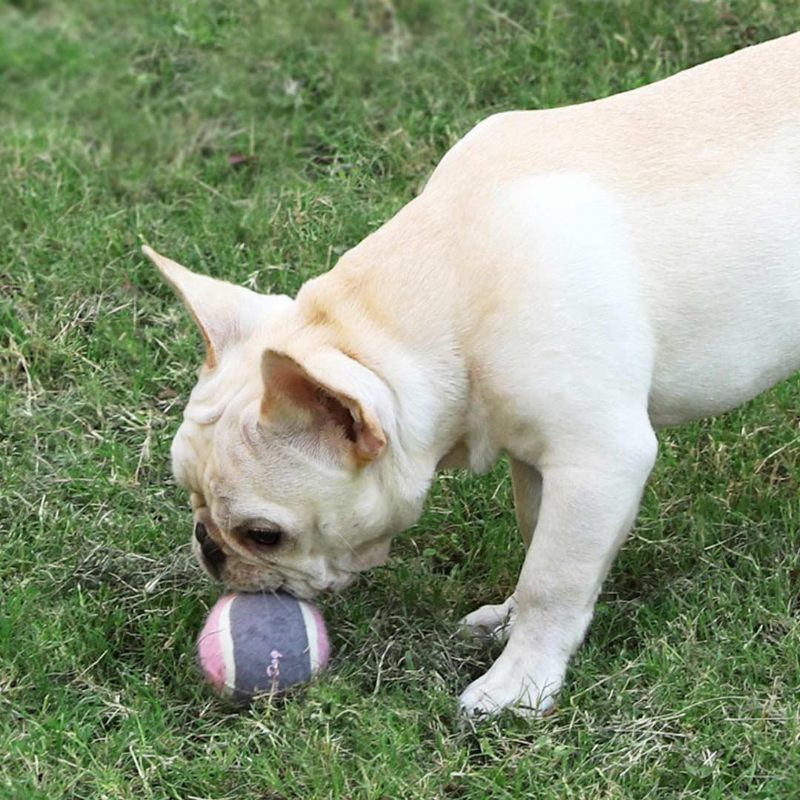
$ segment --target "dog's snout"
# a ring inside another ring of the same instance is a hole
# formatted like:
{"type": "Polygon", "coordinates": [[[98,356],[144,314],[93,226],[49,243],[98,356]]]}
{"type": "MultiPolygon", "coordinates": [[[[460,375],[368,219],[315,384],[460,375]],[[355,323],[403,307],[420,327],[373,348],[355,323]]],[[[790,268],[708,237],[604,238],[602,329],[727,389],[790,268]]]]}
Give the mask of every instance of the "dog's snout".
{"type": "Polygon", "coordinates": [[[201,545],[201,551],[206,560],[212,564],[217,565],[221,564],[224,561],[226,557],[222,549],[209,536],[201,545]]]}
{"type": "Polygon", "coordinates": [[[195,524],[194,535],[199,545],[203,558],[210,572],[218,577],[220,574],[220,568],[226,557],[224,552],[208,533],[206,526],[199,522],[195,524]]]}
{"type": "Polygon", "coordinates": [[[200,522],[196,522],[194,529],[194,534],[197,541],[202,546],[208,538],[207,530],[204,524],[200,522]]]}

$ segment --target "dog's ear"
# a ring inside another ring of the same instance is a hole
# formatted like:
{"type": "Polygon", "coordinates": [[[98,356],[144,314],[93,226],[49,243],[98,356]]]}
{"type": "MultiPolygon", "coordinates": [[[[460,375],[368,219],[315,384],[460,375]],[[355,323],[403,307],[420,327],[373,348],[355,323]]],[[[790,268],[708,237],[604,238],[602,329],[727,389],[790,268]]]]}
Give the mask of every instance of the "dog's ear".
{"type": "Polygon", "coordinates": [[[246,336],[289,299],[282,296],[262,295],[240,286],[193,272],[178,263],[159,254],[146,245],[141,250],[155,265],[161,274],[181,299],[202,333],[206,348],[206,365],[211,368],[215,367],[226,347],[246,336]]]}
{"type": "Polygon", "coordinates": [[[302,365],[287,354],[267,348],[262,357],[262,373],[264,388],[261,408],[262,424],[287,424],[312,429],[324,443],[349,453],[358,467],[378,459],[388,443],[386,434],[379,420],[379,408],[386,408],[387,388],[376,374],[334,348],[320,351],[302,365]]]}

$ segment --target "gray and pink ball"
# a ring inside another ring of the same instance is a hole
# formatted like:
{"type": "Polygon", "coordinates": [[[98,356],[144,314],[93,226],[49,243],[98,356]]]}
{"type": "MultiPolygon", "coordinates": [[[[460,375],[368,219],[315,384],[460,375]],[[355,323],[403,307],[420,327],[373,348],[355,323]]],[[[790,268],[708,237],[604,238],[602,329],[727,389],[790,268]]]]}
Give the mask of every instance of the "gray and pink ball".
{"type": "Polygon", "coordinates": [[[260,693],[279,693],[292,686],[308,681],[326,667],[330,652],[329,642],[324,620],[315,605],[283,593],[230,594],[223,597],[214,605],[198,638],[197,645],[200,666],[209,684],[222,696],[245,702],[260,693]]]}

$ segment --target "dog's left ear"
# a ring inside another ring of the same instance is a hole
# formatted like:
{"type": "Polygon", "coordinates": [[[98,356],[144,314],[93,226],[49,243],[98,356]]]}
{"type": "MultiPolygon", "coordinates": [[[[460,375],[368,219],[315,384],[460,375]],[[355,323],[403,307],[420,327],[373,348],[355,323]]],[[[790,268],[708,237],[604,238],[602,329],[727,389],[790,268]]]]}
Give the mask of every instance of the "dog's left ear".
{"type": "Polygon", "coordinates": [[[309,429],[325,444],[350,454],[359,467],[377,459],[387,446],[387,436],[379,420],[379,408],[386,405],[389,390],[375,373],[338,350],[328,348],[300,361],[284,353],[269,349],[262,355],[262,373],[264,388],[261,410],[262,421],[267,424],[286,424],[309,429]]]}
{"type": "Polygon", "coordinates": [[[283,296],[263,295],[237,285],[205,275],[195,273],[178,263],[157,253],[148,246],[143,246],[142,251],[155,265],[181,299],[202,333],[206,348],[206,365],[211,368],[216,366],[225,348],[242,339],[279,309],[292,301],[283,296]]]}

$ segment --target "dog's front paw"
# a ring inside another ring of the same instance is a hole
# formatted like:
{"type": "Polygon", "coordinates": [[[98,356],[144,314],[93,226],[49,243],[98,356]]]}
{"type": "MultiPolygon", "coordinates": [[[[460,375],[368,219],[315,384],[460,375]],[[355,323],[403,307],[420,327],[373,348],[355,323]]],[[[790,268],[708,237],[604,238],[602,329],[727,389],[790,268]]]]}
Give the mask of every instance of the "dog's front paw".
{"type": "Polygon", "coordinates": [[[472,716],[484,716],[495,715],[507,708],[519,716],[534,717],[543,715],[552,709],[563,681],[565,666],[549,665],[539,665],[533,670],[526,669],[519,660],[512,658],[505,659],[502,654],[492,667],[482,676],[469,685],[460,698],[461,711],[472,716]]]}
{"type": "Polygon", "coordinates": [[[517,606],[516,598],[512,595],[503,604],[485,605],[472,612],[461,619],[459,623],[462,634],[469,638],[474,638],[484,641],[496,641],[502,643],[506,642],[513,627],[517,606]]]}

